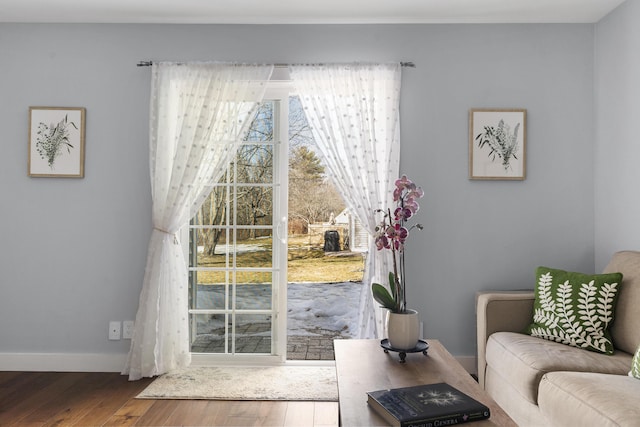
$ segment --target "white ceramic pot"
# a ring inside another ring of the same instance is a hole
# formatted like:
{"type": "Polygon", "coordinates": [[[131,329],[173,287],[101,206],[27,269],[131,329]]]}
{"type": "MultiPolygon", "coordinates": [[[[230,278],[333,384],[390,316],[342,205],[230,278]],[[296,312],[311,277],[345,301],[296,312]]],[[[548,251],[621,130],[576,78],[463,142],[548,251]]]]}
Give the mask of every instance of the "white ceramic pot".
{"type": "Polygon", "coordinates": [[[417,310],[406,309],[406,313],[394,313],[389,311],[387,315],[387,333],[390,346],[395,349],[402,350],[410,350],[415,348],[419,339],[419,318],[417,310]]]}

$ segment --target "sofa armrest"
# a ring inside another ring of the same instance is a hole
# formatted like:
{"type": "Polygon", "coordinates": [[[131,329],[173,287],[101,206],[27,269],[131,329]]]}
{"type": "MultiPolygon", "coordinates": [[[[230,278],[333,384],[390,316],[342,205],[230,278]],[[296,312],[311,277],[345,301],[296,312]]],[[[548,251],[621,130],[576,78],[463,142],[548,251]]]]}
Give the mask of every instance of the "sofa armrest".
{"type": "Polygon", "coordinates": [[[492,333],[501,331],[512,332],[523,332],[532,321],[533,313],[534,290],[523,290],[521,291],[491,291],[477,292],[476,301],[478,365],[478,379],[480,384],[484,389],[484,384],[486,364],[485,352],[487,340],[492,333]]]}

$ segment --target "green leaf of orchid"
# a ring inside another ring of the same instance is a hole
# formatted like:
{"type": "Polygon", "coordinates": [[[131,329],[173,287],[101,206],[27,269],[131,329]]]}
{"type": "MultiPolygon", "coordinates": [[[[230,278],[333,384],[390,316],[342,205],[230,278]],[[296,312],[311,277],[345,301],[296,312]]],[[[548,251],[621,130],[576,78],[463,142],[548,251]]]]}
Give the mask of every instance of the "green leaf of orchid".
{"type": "Polygon", "coordinates": [[[391,291],[391,295],[396,299],[398,294],[397,283],[395,278],[395,274],[393,272],[389,272],[389,287],[391,291]]]}
{"type": "Polygon", "coordinates": [[[394,310],[396,305],[395,301],[387,289],[381,285],[377,283],[372,283],[372,293],[374,298],[381,306],[390,310],[394,310]]]}

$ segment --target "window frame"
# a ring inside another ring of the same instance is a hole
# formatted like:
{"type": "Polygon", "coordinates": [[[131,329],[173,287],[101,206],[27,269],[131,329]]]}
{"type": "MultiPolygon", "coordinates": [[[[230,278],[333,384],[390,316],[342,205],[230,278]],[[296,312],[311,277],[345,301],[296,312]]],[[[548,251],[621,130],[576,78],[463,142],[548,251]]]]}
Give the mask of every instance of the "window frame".
{"type": "MultiPolygon", "coordinates": [[[[288,196],[288,154],[289,98],[295,94],[290,81],[271,81],[268,85],[263,101],[275,101],[274,107],[273,166],[273,181],[271,187],[273,191],[273,219],[270,227],[273,239],[272,268],[263,268],[241,267],[241,271],[272,271],[272,302],[270,310],[254,310],[246,311],[239,309],[234,310],[235,314],[272,314],[271,327],[272,349],[271,354],[259,353],[235,353],[233,347],[230,353],[191,353],[193,366],[204,366],[225,364],[242,365],[275,365],[287,362],[287,222],[288,196]]],[[[181,228],[180,234],[188,271],[206,271],[209,267],[189,267],[190,231],[192,227],[190,221],[181,228]]],[[[191,321],[191,316],[197,314],[209,314],[217,310],[188,308],[190,332],[196,323],[191,321]]],[[[230,331],[225,332],[225,343],[232,337],[227,336],[230,331]]],[[[234,225],[234,227],[243,229],[251,227],[245,225],[241,226],[234,225]]],[[[186,286],[188,293],[191,286],[186,286]]],[[[225,284],[226,288],[233,284],[225,284]]],[[[187,338],[191,340],[191,332],[187,338]]],[[[259,229],[266,229],[264,225],[259,229]]],[[[226,306],[224,311],[229,311],[226,306]]]]}

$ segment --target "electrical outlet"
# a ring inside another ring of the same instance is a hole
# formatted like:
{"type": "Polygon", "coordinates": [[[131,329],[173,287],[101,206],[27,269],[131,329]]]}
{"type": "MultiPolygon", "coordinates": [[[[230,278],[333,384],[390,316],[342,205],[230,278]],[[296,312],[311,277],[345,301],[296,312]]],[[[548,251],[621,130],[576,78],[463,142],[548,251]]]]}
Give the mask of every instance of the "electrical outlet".
{"type": "Polygon", "coordinates": [[[134,321],[124,321],[123,323],[122,336],[123,339],[131,339],[133,338],[134,328],[134,321]]]}
{"type": "Polygon", "coordinates": [[[110,321],[109,324],[109,335],[108,333],[109,340],[120,340],[121,334],[121,322],[117,321],[110,321]]]}

